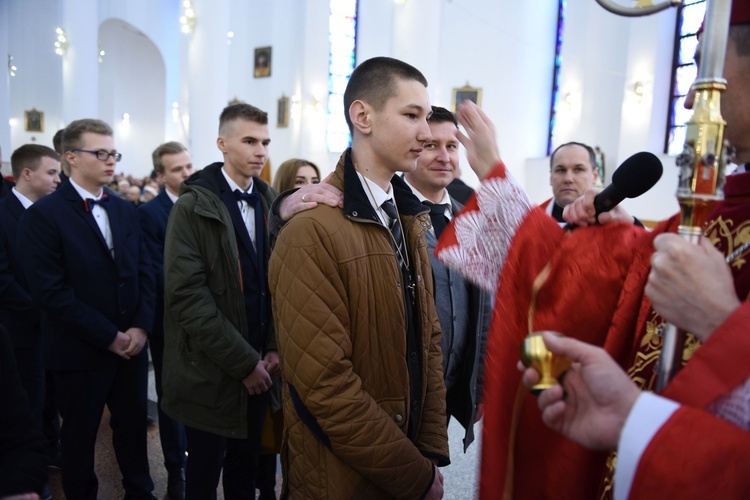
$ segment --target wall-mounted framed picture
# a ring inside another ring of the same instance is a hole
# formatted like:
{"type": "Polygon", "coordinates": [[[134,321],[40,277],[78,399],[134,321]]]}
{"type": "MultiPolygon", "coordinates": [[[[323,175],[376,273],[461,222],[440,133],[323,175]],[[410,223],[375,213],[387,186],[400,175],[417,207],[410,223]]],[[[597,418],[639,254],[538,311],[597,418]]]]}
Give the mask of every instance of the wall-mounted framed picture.
{"type": "Polygon", "coordinates": [[[29,132],[44,132],[44,113],[35,109],[25,111],[25,130],[29,132]]]}
{"type": "Polygon", "coordinates": [[[457,88],[453,88],[452,95],[452,109],[454,114],[458,115],[458,111],[457,106],[466,100],[469,100],[481,107],[482,89],[473,87],[468,83],[463,87],[457,88]]]}
{"type": "Polygon", "coordinates": [[[277,128],[287,128],[289,123],[289,103],[290,99],[282,94],[282,97],[278,99],[277,104],[277,128]]]}
{"type": "Polygon", "coordinates": [[[271,77],[272,47],[269,46],[265,47],[256,48],[254,54],[254,77],[257,78],[271,77]]]}

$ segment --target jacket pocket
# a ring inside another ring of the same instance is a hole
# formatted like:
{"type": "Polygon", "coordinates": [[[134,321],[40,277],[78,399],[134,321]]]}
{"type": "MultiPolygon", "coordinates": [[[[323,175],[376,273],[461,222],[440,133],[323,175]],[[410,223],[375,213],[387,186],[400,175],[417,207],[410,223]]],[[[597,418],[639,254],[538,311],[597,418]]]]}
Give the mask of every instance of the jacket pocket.
{"type": "Polygon", "coordinates": [[[376,401],[379,407],[390,416],[402,431],[406,434],[408,417],[406,410],[405,397],[391,397],[389,398],[382,398],[376,401]]]}

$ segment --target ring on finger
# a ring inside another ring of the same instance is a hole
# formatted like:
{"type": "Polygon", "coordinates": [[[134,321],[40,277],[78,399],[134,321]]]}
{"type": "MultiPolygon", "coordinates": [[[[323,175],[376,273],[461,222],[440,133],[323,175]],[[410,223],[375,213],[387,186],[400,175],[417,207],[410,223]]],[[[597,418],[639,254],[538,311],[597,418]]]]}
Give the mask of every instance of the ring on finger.
{"type": "Polygon", "coordinates": [[[306,202],[306,196],[307,195],[303,194],[302,198],[301,198],[303,202],[306,202]]]}

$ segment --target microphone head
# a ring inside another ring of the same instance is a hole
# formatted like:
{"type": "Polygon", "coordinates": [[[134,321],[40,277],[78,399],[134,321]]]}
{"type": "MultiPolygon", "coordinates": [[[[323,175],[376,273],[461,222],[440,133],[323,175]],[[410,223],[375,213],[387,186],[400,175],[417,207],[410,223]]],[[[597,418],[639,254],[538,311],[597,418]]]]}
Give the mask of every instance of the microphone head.
{"type": "Polygon", "coordinates": [[[663,167],[661,161],[653,154],[649,152],[639,152],[626,159],[614,172],[612,178],[612,186],[626,198],[634,198],[643,194],[656,184],[659,180],[663,171],[663,167]]]}

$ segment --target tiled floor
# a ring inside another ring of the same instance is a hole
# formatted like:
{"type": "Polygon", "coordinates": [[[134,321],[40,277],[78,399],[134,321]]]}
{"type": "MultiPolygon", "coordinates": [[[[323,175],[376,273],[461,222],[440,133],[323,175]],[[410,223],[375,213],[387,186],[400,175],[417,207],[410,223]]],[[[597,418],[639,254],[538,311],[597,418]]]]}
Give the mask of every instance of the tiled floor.
{"type": "MultiPolygon", "coordinates": [[[[108,423],[110,414],[105,410],[105,414],[100,425],[96,448],[96,472],[99,483],[99,500],[108,500],[123,499],[124,493],[121,484],[121,476],[115,459],[111,441],[111,430],[108,423]]],[[[158,425],[149,426],[147,435],[151,476],[155,485],[154,496],[160,499],[165,498],[167,485],[167,475],[163,465],[163,457],[159,437],[158,425]]],[[[62,491],[60,470],[55,469],[49,469],[50,475],[49,479],[53,500],[61,500],[66,498],[62,491]]],[[[277,496],[280,491],[280,477],[277,477],[277,496]]],[[[224,499],[219,485],[218,500],[224,499]]]]}

